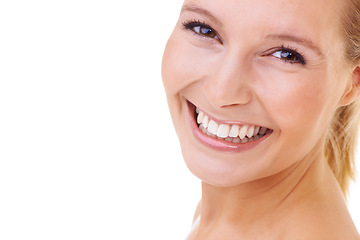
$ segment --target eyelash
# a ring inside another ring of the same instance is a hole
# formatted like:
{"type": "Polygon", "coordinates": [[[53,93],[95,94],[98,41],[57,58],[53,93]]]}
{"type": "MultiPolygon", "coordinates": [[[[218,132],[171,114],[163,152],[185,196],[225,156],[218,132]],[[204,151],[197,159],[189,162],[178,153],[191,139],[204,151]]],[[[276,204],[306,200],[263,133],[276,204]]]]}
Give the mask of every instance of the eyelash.
{"type": "MultiPolygon", "coordinates": [[[[216,31],[210,26],[204,22],[202,22],[199,20],[191,20],[182,23],[183,27],[187,30],[191,31],[195,34],[201,37],[206,38],[212,38],[218,41],[222,44],[223,43],[220,37],[216,31]],[[206,28],[210,30],[217,38],[205,35],[194,30],[195,27],[206,28]]],[[[285,52],[289,53],[294,57],[298,59],[296,60],[291,60],[280,57],[275,57],[278,59],[287,63],[293,64],[297,64],[306,65],[306,62],[304,54],[300,54],[297,49],[290,46],[285,47],[283,44],[281,47],[273,49],[273,50],[270,55],[280,52],[285,53],[285,52]]]]}
{"type": "Polygon", "coordinates": [[[294,64],[299,63],[297,64],[306,65],[307,61],[304,59],[306,59],[304,54],[300,54],[297,49],[290,46],[285,47],[283,44],[280,48],[275,48],[273,51],[272,50],[270,55],[276,54],[274,53],[279,52],[286,52],[292,54],[298,60],[291,60],[280,57],[275,57],[278,59],[287,63],[294,64]]]}
{"type": "Polygon", "coordinates": [[[199,20],[192,20],[184,22],[182,24],[185,29],[188,30],[192,31],[193,33],[199,36],[207,38],[212,38],[210,37],[195,31],[194,29],[195,27],[206,28],[210,30],[211,32],[217,36],[217,38],[213,38],[218,41],[222,44],[222,41],[217,32],[210,26],[204,22],[202,22],[199,20]]]}

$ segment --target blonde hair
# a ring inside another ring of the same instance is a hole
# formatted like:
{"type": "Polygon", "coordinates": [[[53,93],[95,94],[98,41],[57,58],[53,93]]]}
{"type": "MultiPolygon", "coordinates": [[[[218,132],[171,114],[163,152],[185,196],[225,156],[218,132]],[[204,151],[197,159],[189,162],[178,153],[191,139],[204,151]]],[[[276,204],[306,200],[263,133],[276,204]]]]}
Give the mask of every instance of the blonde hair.
{"type": "MultiPolygon", "coordinates": [[[[340,107],[334,114],[333,118],[327,138],[325,146],[325,156],[345,196],[348,190],[350,180],[354,180],[355,176],[355,152],[357,147],[357,143],[360,117],[360,101],[356,99],[356,101],[346,106],[340,107]]],[[[346,47],[346,58],[352,62],[359,63],[360,61],[360,0],[348,0],[347,8],[344,14],[343,23],[343,31],[345,35],[346,47]]]]}
{"type": "Polygon", "coordinates": [[[325,156],[345,196],[349,186],[350,180],[354,180],[355,172],[355,151],[357,147],[358,130],[359,126],[360,116],[359,112],[360,110],[360,101],[356,101],[351,104],[340,108],[336,110],[327,138],[325,146],[325,156]]]}

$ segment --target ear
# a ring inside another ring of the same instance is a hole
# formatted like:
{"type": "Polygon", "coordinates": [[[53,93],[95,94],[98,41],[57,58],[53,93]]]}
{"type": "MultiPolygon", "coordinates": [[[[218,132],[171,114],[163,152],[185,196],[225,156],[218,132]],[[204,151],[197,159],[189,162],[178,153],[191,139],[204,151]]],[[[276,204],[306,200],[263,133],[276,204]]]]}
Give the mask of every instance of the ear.
{"type": "Polygon", "coordinates": [[[360,97],[360,67],[358,66],[356,66],[354,70],[353,70],[351,82],[348,85],[346,90],[339,103],[340,106],[343,106],[351,104],[353,102],[360,97]]]}

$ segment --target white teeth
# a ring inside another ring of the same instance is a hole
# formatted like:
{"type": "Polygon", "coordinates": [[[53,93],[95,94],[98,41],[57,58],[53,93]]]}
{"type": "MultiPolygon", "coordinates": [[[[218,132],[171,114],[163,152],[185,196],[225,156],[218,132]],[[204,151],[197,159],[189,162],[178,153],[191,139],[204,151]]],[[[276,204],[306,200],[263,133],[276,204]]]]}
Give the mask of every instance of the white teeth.
{"type": "Polygon", "coordinates": [[[256,136],[259,132],[260,128],[259,126],[256,126],[254,130],[254,134],[252,135],[256,136]]]}
{"type": "Polygon", "coordinates": [[[204,124],[200,124],[199,129],[204,133],[206,133],[207,130],[206,129],[203,125],[204,124]]]}
{"type": "Polygon", "coordinates": [[[246,143],[250,140],[247,138],[245,138],[241,140],[241,143],[246,143]]]}
{"type": "Polygon", "coordinates": [[[232,137],[238,137],[240,129],[241,128],[237,125],[232,125],[231,129],[229,133],[229,136],[232,137]]]}
{"type": "Polygon", "coordinates": [[[220,125],[217,131],[217,135],[218,137],[225,138],[229,136],[230,126],[227,124],[220,124],[220,125]]]}
{"type": "Polygon", "coordinates": [[[200,110],[197,107],[196,111],[198,114],[196,119],[199,126],[200,131],[209,136],[222,140],[235,143],[245,143],[257,140],[265,135],[267,128],[253,125],[248,125],[240,126],[235,124],[230,126],[229,124],[219,124],[212,120],[200,110]]]}
{"type": "Polygon", "coordinates": [[[208,131],[206,133],[207,135],[212,137],[216,137],[217,136],[213,134],[208,131]]]}
{"type": "Polygon", "coordinates": [[[248,130],[248,126],[246,125],[244,126],[242,126],[240,130],[239,135],[240,139],[244,139],[246,135],[248,130]]]}
{"type": "Polygon", "coordinates": [[[206,114],[203,118],[202,123],[205,128],[208,128],[209,120],[208,116],[206,114]]]}
{"type": "Polygon", "coordinates": [[[199,113],[200,111],[198,107],[196,107],[196,113],[199,113]]]}
{"type": "Polygon", "coordinates": [[[254,126],[250,126],[248,129],[246,136],[249,138],[251,138],[253,136],[255,127],[254,126]]]}
{"type": "Polygon", "coordinates": [[[204,117],[204,113],[203,112],[199,112],[197,119],[197,123],[200,124],[202,123],[204,117]]]}
{"type": "Polygon", "coordinates": [[[211,120],[210,121],[208,127],[208,131],[213,134],[217,134],[218,129],[218,125],[215,121],[211,120]]]}

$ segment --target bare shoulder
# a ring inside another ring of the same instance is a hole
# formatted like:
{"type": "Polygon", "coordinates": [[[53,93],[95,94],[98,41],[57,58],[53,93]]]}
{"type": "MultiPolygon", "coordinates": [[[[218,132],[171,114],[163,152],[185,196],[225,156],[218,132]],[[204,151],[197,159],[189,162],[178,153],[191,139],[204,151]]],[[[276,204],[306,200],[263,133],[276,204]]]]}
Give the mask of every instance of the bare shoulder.
{"type": "Polygon", "coordinates": [[[314,219],[316,221],[311,221],[305,226],[309,229],[308,233],[308,237],[313,237],[311,238],[303,238],[306,239],[314,239],[321,240],[319,239],[330,240],[338,240],[342,239],[351,240],[360,240],[360,236],[358,232],[351,219],[345,219],[341,216],[337,219],[330,217],[326,220],[326,216],[321,216],[314,219]]]}
{"type": "Polygon", "coordinates": [[[333,221],[329,219],[314,216],[308,219],[303,219],[300,221],[295,221],[297,226],[287,224],[285,227],[287,228],[290,226],[293,228],[290,230],[285,230],[286,234],[278,238],[286,240],[288,239],[297,240],[344,240],[360,240],[360,236],[355,226],[351,224],[345,223],[341,223],[341,218],[339,218],[339,221],[333,221]]]}
{"type": "Polygon", "coordinates": [[[186,239],[186,240],[190,240],[195,238],[196,233],[196,229],[199,223],[200,217],[201,201],[202,200],[200,200],[196,208],[193,220],[191,229],[189,234],[186,239]]]}
{"type": "Polygon", "coordinates": [[[200,215],[201,204],[201,200],[200,200],[197,206],[194,214],[193,222],[193,224],[196,220],[200,215]]]}
{"type": "Polygon", "coordinates": [[[316,204],[306,205],[305,208],[299,208],[298,211],[294,211],[288,226],[292,228],[289,235],[296,236],[298,237],[291,239],[306,240],[312,239],[321,240],[360,240],[360,235],[353,222],[345,204],[330,202],[326,203],[322,202],[321,204],[316,204]]]}
{"type": "Polygon", "coordinates": [[[354,226],[347,224],[332,222],[319,218],[316,223],[313,222],[305,225],[305,229],[302,230],[302,238],[299,238],[299,240],[306,239],[306,240],[310,239],[319,240],[339,240],[343,239],[350,240],[360,240],[360,236],[358,232],[354,226]]]}

